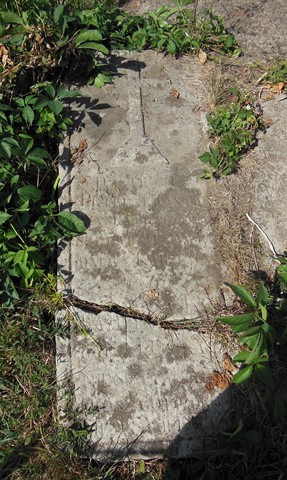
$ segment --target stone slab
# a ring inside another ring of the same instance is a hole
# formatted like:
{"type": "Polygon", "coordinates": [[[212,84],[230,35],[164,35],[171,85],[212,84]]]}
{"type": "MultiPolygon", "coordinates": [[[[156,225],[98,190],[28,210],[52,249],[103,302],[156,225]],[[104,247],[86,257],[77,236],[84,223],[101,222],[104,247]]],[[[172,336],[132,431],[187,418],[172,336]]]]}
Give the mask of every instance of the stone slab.
{"type": "MultiPolygon", "coordinates": [[[[256,221],[261,227],[273,244],[275,251],[279,254],[283,254],[287,247],[286,235],[287,213],[287,202],[285,192],[287,177],[286,154],[286,113],[287,99],[285,94],[275,95],[272,100],[264,101],[264,93],[262,103],[264,118],[270,125],[265,134],[260,137],[259,141],[254,153],[257,159],[258,166],[258,170],[256,174],[254,194],[255,201],[252,208],[251,213],[256,221]]],[[[269,256],[273,258],[273,254],[265,239],[261,235],[261,240],[267,247],[269,256]]]]}
{"type": "Polygon", "coordinates": [[[81,119],[75,132],[70,137],[66,152],[77,147],[82,139],[87,141],[88,149],[81,165],[72,165],[63,153],[61,163],[61,182],[70,186],[63,189],[60,199],[61,205],[72,205],[72,210],[81,212],[89,218],[90,225],[86,234],[69,242],[59,255],[59,273],[66,281],[68,290],[82,299],[100,304],[115,304],[174,319],[198,317],[210,309],[210,298],[217,297],[221,281],[220,268],[214,253],[214,241],[205,192],[206,184],[199,178],[202,166],[198,158],[207,139],[204,134],[205,114],[202,110],[205,101],[201,77],[201,66],[196,59],[185,58],[178,61],[153,52],[114,55],[113,61],[118,73],[113,85],[108,85],[101,89],[83,88],[82,92],[91,99],[88,105],[83,99],[73,104],[71,114],[81,119]]]}
{"type": "Polygon", "coordinates": [[[86,422],[94,427],[90,438],[94,446],[92,454],[97,459],[107,461],[132,458],[176,457],[184,457],[201,448],[208,437],[225,424],[223,419],[227,412],[229,403],[229,392],[208,391],[205,385],[212,370],[219,370],[222,362],[222,351],[209,335],[184,330],[176,331],[166,330],[137,319],[125,318],[114,313],[103,312],[97,315],[75,309],[74,313],[85,324],[93,338],[103,348],[100,352],[91,337],[73,334],[70,341],[58,340],[57,357],[58,379],[65,378],[69,385],[74,387],[74,407],[80,412],[97,412],[84,414],[86,422]]]}
{"type": "MultiPolygon", "coordinates": [[[[206,195],[206,183],[199,178],[202,166],[198,158],[206,144],[205,100],[201,67],[198,61],[186,57],[178,61],[150,51],[142,54],[119,52],[114,54],[112,61],[117,74],[113,84],[98,90],[87,87],[82,89],[84,97],[71,104],[70,114],[78,126],[64,142],[60,163],[61,187],[60,206],[80,213],[90,226],[85,234],[59,246],[58,272],[64,282],[64,291],[87,301],[102,305],[114,305],[174,321],[206,316],[206,311],[211,310],[211,299],[218,297],[221,280],[206,195]],[[71,164],[70,155],[84,141],[89,145],[80,161],[71,164]]],[[[68,378],[75,408],[86,408],[85,420],[94,426],[92,440],[96,446],[94,457],[105,460],[131,457],[186,456],[201,445],[228,409],[228,394],[211,393],[205,387],[208,375],[221,364],[222,352],[209,336],[185,330],[175,332],[135,319],[105,312],[96,315],[75,309],[74,314],[102,347],[100,354],[91,339],[72,332],[69,340],[58,339],[57,354],[58,379],[68,378]],[[89,407],[99,407],[97,414],[89,414],[89,407]]]]}

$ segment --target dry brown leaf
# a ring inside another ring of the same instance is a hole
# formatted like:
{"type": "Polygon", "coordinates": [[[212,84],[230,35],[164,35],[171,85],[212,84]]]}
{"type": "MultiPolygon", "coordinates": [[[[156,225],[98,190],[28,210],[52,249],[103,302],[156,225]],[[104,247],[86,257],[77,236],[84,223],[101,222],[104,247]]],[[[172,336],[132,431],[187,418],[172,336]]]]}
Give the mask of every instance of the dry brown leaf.
{"type": "Polygon", "coordinates": [[[285,82],[281,82],[275,83],[273,84],[269,82],[265,82],[263,85],[263,88],[266,90],[268,90],[274,93],[282,93],[285,87],[285,82]]]}
{"type": "Polygon", "coordinates": [[[201,64],[205,64],[207,60],[207,55],[204,51],[200,49],[199,52],[198,57],[201,64]]]}
{"type": "Polygon", "coordinates": [[[229,354],[228,353],[224,353],[224,358],[223,362],[225,370],[229,371],[227,372],[233,372],[231,371],[237,370],[237,368],[232,362],[232,360],[229,354]]]}
{"type": "Polygon", "coordinates": [[[209,380],[207,384],[205,386],[208,391],[212,391],[216,388],[222,390],[226,389],[230,384],[232,380],[232,376],[229,372],[225,371],[221,372],[215,372],[215,371],[209,376],[208,380],[209,380]]]}
{"type": "Polygon", "coordinates": [[[178,98],[180,97],[180,93],[174,88],[173,87],[170,93],[170,95],[174,98],[178,98]]]}
{"type": "Polygon", "coordinates": [[[9,52],[6,47],[2,44],[0,44],[0,60],[2,64],[4,67],[8,64],[12,64],[12,62],[10,58],[9,57],[9,52]]]}
{"type": "Polygon", "coordinates": [[[159,291],[155,289],[152,289],[148,291],[147,290],[146,294],[149,298],[154,299],[158,297],[159,295],[159,291]]]}
{"type": "Polygon", "coordinates": [[[76,165],[80,165],[82,164],[84,160],[85,150],[87,149],[88,145],[88,143],[86,139],[85,140],[81,140],[78,147],[72,147],[71,150],[71,156],[70,160],[72,164],[76,165]]]}

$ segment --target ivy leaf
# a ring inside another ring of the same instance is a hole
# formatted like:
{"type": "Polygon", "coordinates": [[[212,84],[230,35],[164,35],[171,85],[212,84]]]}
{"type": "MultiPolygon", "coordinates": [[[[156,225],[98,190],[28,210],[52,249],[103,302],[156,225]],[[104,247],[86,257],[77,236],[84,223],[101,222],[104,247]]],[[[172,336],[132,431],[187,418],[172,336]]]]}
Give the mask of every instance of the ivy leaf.
{"type": "Polygon", "coordinates": [[[21,186],[18,190],[18,194],[21,195],[19,196],[26,200],[31,200],[35,202],[37,202],[42,197],[42,193],[40,189],[32,185],[26,185],[22,187],[21,186]]]}
{"type": "Polygon", "coordinates": [[[79,91],[75,90],[69,90],[63,85],[59,87],[56,92],[56,98],[60,100],[65,98],[69,98],[78,96],[82,96],[82,95],[79,91]]]}
{"type": "Polygon", "coordinates": [[[48,105],[52,112],[57,115],[62,112],[63,108],[64,108],[64,104],[60,100],[56,99],[49,101],[48,105]]]}
{"type": "Polygon", "coordinates": [[[34,120],[34,112],[30,106],[26,105],[23,109],[22,111],[22,115],[25,121],[31,126],[34,120]]]}
{"type": "Polygon", "coordinates": [[[4,224],[9,217],[10,219],[11,215],[5,212],[0,212],[0,225],[4,224]]]}

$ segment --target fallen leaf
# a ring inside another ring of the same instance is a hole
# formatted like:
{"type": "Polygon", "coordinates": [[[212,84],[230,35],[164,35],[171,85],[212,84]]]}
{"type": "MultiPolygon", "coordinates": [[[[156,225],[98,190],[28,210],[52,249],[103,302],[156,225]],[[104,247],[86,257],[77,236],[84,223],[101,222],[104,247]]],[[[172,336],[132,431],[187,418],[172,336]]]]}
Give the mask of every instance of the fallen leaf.
{"type": "Polygon", "coordinates": [[[201,64],[205,64],[207,60],[207,55],[204,51],[200,49],[199,52],[198,57],[201,64]]]}
{"type": "Polygon", "coordinates": [[[229,371],[227,372],[233,372],[231,371],[237,370],[237,368],[232,362],[230,355],[228,353],[224,353],[224,358],[223,362],[225,370],[229,371]]]}
{"type": "Polygon", "coordinates": [[[263,85],[263,88],[266,90],[268,90],[274,93],[282,93],[285,87],[286,82],[281,82],[275,83],[273,84],[269,82],[265,82],[263,85]]]}
{"type": "Polygon", "coordinates": [[[6,47],[2,44],[0,44],[0,60],[2,64],[5,67],[8,63],[8,65],[13,63],[9,57],[9,52],[6,47]]]}
{"type": "Polygon", "coordinates": [[[178,98],[180,97],[180,93],[174,88],[173,87],[170,93],[170,95],[174,98],[178,98]]]}
{"type": "Polygon", "coordinates": [[[216,388],[222,390],[226,389],[230,384],[232,380],[232,376],[229,372],[225,371],[221,372],[215,372],[215,371],[209,376],[208,380],[209,380],[207,384],[205,386],[208,391],[212,391],[216,388]]]}
{"type": "Polygon", "coordinates": [[[148,291],[147,290],[146,294],[149,298],[154,299],[158,297],[159,295],[159,291],[155,289],[152,289],[148,291]]]}

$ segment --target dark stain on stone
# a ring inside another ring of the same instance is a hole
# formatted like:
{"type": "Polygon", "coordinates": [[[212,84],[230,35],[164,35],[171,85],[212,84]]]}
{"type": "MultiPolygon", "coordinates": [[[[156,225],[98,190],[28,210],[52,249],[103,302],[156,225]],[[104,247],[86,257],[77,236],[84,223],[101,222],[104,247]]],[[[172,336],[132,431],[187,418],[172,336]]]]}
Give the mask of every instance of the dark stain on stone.
{"type": "Polygon", "coordinates": [[[135,399],[131,394],[122,402],[118,403],[114,409],[113,414],[110,420],[111,424],[118,428],[119,423],[123,431],[128,431],[132,418],[136,411],[135,399]]]}
{"type": "Polygon", "coordinates": [[[138,363],[132,363],[128,368],[129,375],[133,378],[137,378],[138,376],[142,375],[142,368],[140,364],[138,363]]]}
{"type": "Polygon", "coordinates": [[[135,157],[135,161],[138,163],[142,164],[148,161],[148,159],[147,155],[139,153],[140,152],[137,152],[135,157]]]}
{"type": "Polygon", "coordinates": [[[165,354],[167,362],[170,363],[183,361],[190,357],[190,353],[189,349],[185,346],[175,345],[171,345],[165,349],[165,354]]]}
{"type": "Polygon", "coordinates": [[[125,359],[131,356],[132,352],[132,350],[130,346],[125,343],[120,345],[119,345],[117,349],[116,356],[118,356],[123,359],[125,359]]]}
{"type": "Polygon", "coordinates": [[[103,380],[99,380],[98,383],[97,388],[97,392],[98,394],[109,395],[110,393],[110,389],[107,383],[103,380]]]}

